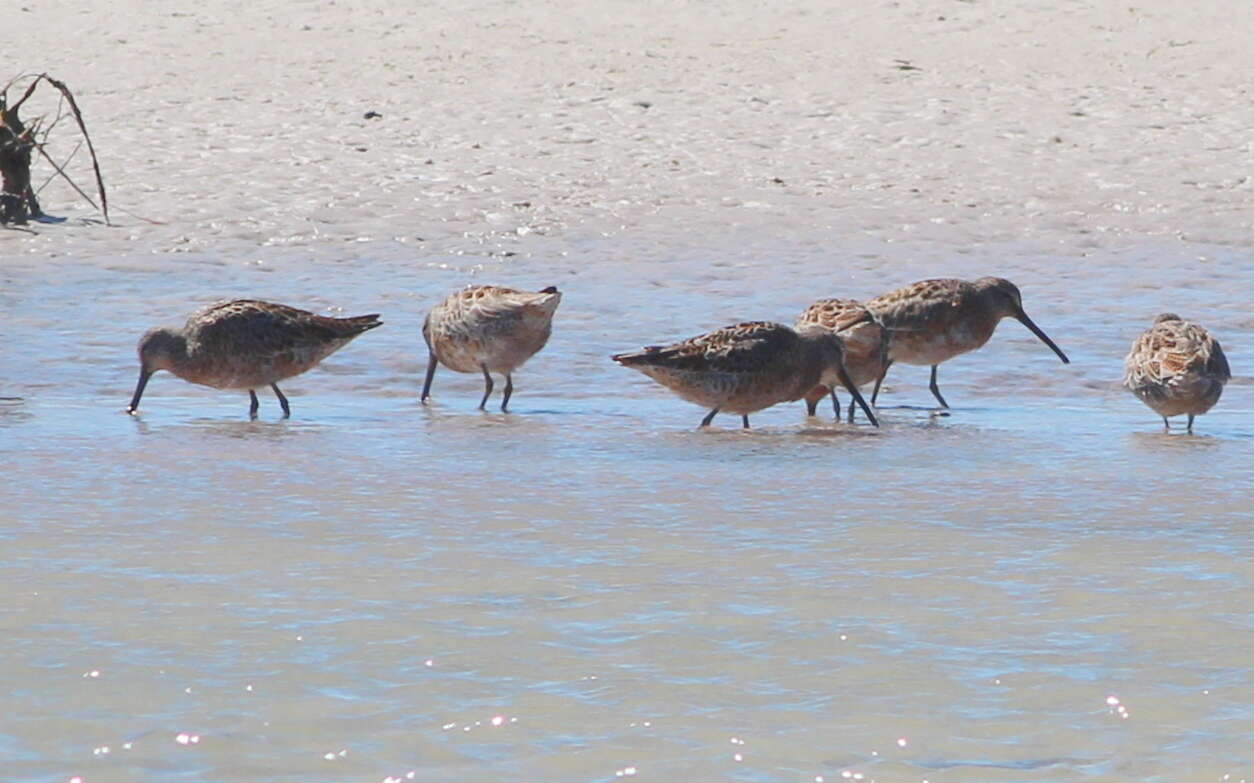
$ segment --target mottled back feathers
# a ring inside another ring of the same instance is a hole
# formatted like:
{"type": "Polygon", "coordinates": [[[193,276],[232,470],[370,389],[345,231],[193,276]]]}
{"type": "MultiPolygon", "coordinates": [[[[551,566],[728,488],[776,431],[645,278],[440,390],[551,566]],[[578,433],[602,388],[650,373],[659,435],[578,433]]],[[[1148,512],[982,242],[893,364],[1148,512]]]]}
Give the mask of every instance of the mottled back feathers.
{"type": "Polygon", "coordinates": [[[431,310],[423,324],[424,340],[439,362],[458,372],[479,372],[484,368],[493,372],[510,373],[543,347],[551,335],[553,315],[562,297],[554,286],[535,292],[527,292],[493,285],[472,285],[451,294],[431,310]]]}
{"type": "Polygon", "coordinates": [[[1152,326],[1135,340],[1126,358],[1123,385],[1163,416],[1204,413],[1217,402],[1231,374],[1227,359],[1218,341],[1202,326],[1186,321],[1171,312],[1157,316],[1152,326]]]}
{"type": "Polygon", "coordinates": [[[217,353],[240,353],[257,357],[295,351],[310,350],[317,352],[329,348],[328,354],[363,332],[381,325],[378,314],[341,318],[320,315],[290,306],[256,300],[236,300],[212,304],[192,314],[183,329],[191,354],[207,349],[217,353]]]}
{"type": "Polygon", "coordinates": [[[797,337],[794,331],[783,325],[766,322],[747,322],[720,329],[667,346],[649,346],[638,352],[615,355],[612,359],[628,367],[651,366],[676,370],[736,373],[756,373],[778,361],[780,356],[796,350],[797,337]]]}
{"type": "Polygon", "coordinates": [[[811,304],[796,320],[797,329],[812,325],[819,326],[838,334],[844,344],[844,360],[846,368],[855,384],[862,385],[875,381],[881,373],[884,331],[861,302],[850,299],[823,299],[811,304]]]}
{"type": "Polygon", "coordinates": [[[843,371],[841,340],[825,328],[810,326],[799,332],[781,324],[765,322],[746,322],[724,328],[667,346],[651,346],[639,351],[615,355],[614,361],[644,373],[685,399],[712,410],[748,414],[782,402],[799,399],[821,381],[840,384],[843,371]]]}
{"type": "Polygon", "coordinates": [[[161,327],[150,330],[139,340],[138,351],[141,367],[141,378],[131,409],[137,405],[147,379],[154,372],[166,370],[190,382],[222,389],[258,389],[304,372],[363,332],[381,325],[376,314],[348,318],[327,317],[285,305],[255,300],[235,300],[212,304],[193,313],[182,328],[161,327]]]}

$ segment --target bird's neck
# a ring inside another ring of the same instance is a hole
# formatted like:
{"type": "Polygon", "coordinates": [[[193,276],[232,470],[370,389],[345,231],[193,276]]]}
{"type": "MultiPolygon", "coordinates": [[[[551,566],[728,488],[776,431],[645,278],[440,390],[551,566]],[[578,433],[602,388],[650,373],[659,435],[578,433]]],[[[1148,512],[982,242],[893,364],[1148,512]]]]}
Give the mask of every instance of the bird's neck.
{"type": "Polygon", "coordinates": [[[182,375],[182,371],[188,368],[194,360],[194,346],[190,346],[186,336],[178,333],[172,333],[165,346],[164,357],[170,366],[166,368],[177,375],[182,375]]]}

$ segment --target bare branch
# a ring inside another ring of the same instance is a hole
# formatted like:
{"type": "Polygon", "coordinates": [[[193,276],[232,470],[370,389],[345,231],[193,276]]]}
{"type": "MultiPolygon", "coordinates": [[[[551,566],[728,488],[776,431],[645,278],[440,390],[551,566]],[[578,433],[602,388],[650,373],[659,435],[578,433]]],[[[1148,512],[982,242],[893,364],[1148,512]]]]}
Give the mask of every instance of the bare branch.
{"type": "Polygon", "coordinates": [[[73,189],[90,204],[96,209],[100,209],[90,197],[62,170],[45,150],[41,144],[34,147],[49,164],[53,166],[57,173],[68,182],[73,189]]]}
{"type": "Polygon", "coordinates": [[[40,75],[60,91],[65,97],[68,103],[87,144],[88,149],[92,159],[92,163],[101,203],[100,210],[104,217],[106,225],[110,225],[108,214],[107,196],[93,144],[87,131],[80,111],[72,94],[64,83],[45,74],[40,75]]]}
{"type": "MultiPolygon", "coordinates": [[[[63,168],[67,167],[84,144],[80,141],[64,162],[61,165],[61,167],[57,169],[58,172],[63,168]]],[[[34,191],[38,194],[58,175],[54,173],[51,175],[34,191]]]]}

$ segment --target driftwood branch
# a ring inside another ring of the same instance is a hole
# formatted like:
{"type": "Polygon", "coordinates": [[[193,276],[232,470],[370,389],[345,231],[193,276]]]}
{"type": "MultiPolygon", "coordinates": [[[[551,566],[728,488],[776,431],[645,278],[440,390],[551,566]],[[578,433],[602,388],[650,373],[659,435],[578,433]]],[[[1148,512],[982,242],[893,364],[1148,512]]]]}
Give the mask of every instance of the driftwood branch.
{"type": "Polygon", "coordinates": [[[106,224],[108,224],[107,211],[98,207],[95,203],[64,171],[46,151],[41,143],[33,146],[40,154],[71,187],[94,208],[101,210],[105,214],[106,224]]]}
{"type": "Polygon", "coordinates": [[[25,223],[29,216],[39,217],[42,213],[30,185],[30,173],[31,151],[34,145],[33,135],[23,124],[15,111],[7,107],[5,97],[0,93],[0,223],[25,223]]]}
{"type": "Polygon", "coordinates": [[[54,172],[47,177],[39,187],[34,190],[38,195],[51,181],[57,177],[60,170],[69,165],[77,155],[82,146],[82,142],[79,142],[70,153],[68,157],[60,165],[54,172]]]}
{"type": "Polygon", "coordinates": [[[10,106],[7,102],[7,93],[17,80],[10,81],[0,92],[0,223],[25,223],[28,218],[38,218],[44,216],[31,181],[30,169],[33,152],[37,152],[82,197],[103,214],[105,224],[109,225],[107,195],[97,156],[81,112],[73,95],[65,83],[42,72],[34,77],[17,101],[10,106]],[[62,117],[60,105],[56,117],[44,130],[42,139],[36,139],[40,124],[38,120],[27,127],[19,117],[18,111],[35,92],[38,86],[45,82],[60,93],[62,101],[68,105],[90,154],[98,197],[99,205],[71,178],[62,165],[58,165],[46,149],[49,135],[62,117]]]}
{"type": "Polygon", "coordinates": [[[45,74],[40,75],[61,92],[68,103],[86,143],[92,162],[93,170],[101,203],[99,208],[103,215],[106,225],[109,225],[107,196],[99,166],[98,159],[75,98],[64,83],[45,74]]]}

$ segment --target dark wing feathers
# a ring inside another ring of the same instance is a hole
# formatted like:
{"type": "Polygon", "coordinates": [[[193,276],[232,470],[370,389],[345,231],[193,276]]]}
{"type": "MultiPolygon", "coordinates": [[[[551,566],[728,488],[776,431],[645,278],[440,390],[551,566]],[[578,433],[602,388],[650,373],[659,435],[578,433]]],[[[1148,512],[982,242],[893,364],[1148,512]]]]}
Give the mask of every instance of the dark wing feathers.
{"type": "Polygon", "coordinates": [[[347,318],[336,318],[320,315],[285,305],[254,300],[236,300],[210,306],[193,315],[188,324],[189,332],[193,332],[200,342],[249,352],[276,353],[302,346],[320,345],[350,339],[367,330],[381,325],[376,314],[347,318]]]}
{"type": "Polygon", "coordinates": [[[883,326],[894,329],[900,329],[909,323],[917,328],[920,323],[931,323],[948,319],[961,303],[963,294],[969,292],[970,284],[958,279],[932,279],[917,282],[866,302],[867,309],[871,311],[876,321],[883,326]]]}
{"type": "Polygon", "coordinates": [[[836,331],[848,330],[863,323],[873,321],[873,317],[861,302],[851,299],[832,298],[817,301],[805,310],[798,320],[798,325],[815,324],[836,331]]]}
{"type": "Polygon", "coordinates": [[[614,360],[626,366],[648,365],[688,371],[740,372],[754,372],[777,360],[781,354],[794,350],[798,339],[795,332],[783,325],[763,322],[749,322],[721,329],[665,347],[651,346],[641,351],[613,356],[614,360]]]}
{"type": "Polygon", "coordinates": [[[314,318],[318,319],[321,324],[333,330],[342,337],[354,337],[368,330],[382,325],[378,314],[370,314],[360,316],[337,318],[315,315],[314,318]]]}
{"type": "Polygon", "coordinates": [[[1229,365],[1225,355],[1218,341],[1214,340],[1212,343],[1211,353],[1206,366],[1207,373],[1226,382],[1231,379],[1231,374],[1229,365]]]}

